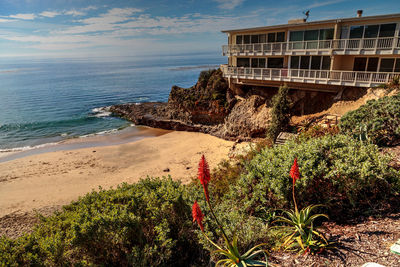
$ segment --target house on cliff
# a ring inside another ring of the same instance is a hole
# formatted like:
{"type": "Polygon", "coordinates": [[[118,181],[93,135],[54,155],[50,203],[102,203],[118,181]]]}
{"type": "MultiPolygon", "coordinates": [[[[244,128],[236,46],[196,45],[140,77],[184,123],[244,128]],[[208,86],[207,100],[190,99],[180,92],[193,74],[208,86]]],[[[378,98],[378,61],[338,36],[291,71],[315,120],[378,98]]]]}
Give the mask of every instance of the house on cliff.
{"type": "Polygon", "coordinates": [[[327,92],[336,92],[345,87],[372,87],[389,82],[395,77],[400,75],[400,14],[394,14],[375,16],[362,16],[362,11],[358,10],[357,17],[308,22],[304,19],[288,21],[288,24],[253,28],[228,30],[222,31],[228,35],[228,45],[223,45],[223,55],[228,56],[228,64],[220,66],[224,76],[229,80],[231,88],[243,85],[268,86],[276,87],[286,82],[291,88],[327,92]]]}

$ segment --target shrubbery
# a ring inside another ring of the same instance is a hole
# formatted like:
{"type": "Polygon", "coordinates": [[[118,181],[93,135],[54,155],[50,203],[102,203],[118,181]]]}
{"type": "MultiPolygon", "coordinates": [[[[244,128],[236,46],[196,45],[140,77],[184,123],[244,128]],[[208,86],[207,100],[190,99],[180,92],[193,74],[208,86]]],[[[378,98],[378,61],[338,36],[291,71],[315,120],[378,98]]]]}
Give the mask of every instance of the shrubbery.
{"type": "Polygon", "coordinates": [[[357,138],[367,135],[369,141],[381,146],[388,146],[395,145],[400,143],[400,95],[394,95],[396,96],[386,97],[376,100],[371,100],[356,110],[349,112],[342,117],[340,123],[341,132],[352,135],[357,138]]]}
{"type": "Polygon", "coordinates": [[[284,131],[288,128],[290,120],[290,101],[288,95],[289,89],[287,85],[282,85],[279,89],[277,94],[273,96],[271,103],[272,104],[271,117],[271,121],[267,133],[267,137],[271,139],[271,140],[275,140],[278,136],[280,132],[284,131]]]}
{"type": "Polygon", "coordinates": [[[191,202],[185,189],[180,183],[167,179],[146,179],[132,185],[124,184],[116,189],[91,193],[72,204],[64,207],[62,211],[48,218],[43,218],[43,222],[36,226],[33,233],[15,240],[11,240],[4,238],[0,239],[0,265],[47,265],[56,266],[76,264],[81,265],[99,264],[104,265],[159,266],[187,266],[191,264],[199,265],[192,260],[198,260],[201,247],[198,243],[191,219],[191,202]]]}
{"type": "Polygon", "coordinates": [[[291,188],[288,173],[294,158],[298,159],[302,177],[296,185],[298,200],[305,205],[318,203],[326,205],[327,211],[333,219],[344,219],[346,215],[351,215],[370,211],[383,203],[390,197],[400,192],[400,173],[388,167],[390,158],[381,154],[376,146],[368,144],[366,145],[350,137],[342,135],[332,136],[328,135],[320,138],[305,140],[290,141],[283,145],[265,149],[253,159],[247,167],[247,173],[240,178],[229,194],[229,198],[236,201],[236,205],[251,215],[263,214],[265,208],[276,208],[287,207],[291,201],[291,188]]]}

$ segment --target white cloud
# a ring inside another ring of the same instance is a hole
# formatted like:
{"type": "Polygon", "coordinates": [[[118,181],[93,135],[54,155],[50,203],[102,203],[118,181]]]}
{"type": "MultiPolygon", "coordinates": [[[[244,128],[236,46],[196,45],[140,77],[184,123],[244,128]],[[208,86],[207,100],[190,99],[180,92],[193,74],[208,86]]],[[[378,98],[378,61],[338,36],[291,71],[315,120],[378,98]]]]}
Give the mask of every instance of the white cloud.
{"type": "Polygon", "coordinates": [[[218,3],[218,8],[223,9],[233,9],[242,4],[245,0],[213,0],[218,3]]]}
{"type": "Polygon", "coordinates": [[[346,0],[333,0],[331,1],[323,1],[321,2],[317,1],[306,8],[316,8],[325,6],[334,4],[343,2],[346,0]]]}
{"type": "Polygon", "coordinates": [[[43,17],[47,17],[52,18],[56,16],[61,15],[62,13],[54,11],[44,11],[39,14],[39,15],[43,17]]]}
{"type": "Polygon", "coordinates": [[[30,14],[19,14],[11,15],[8,17],[12,18],[24,20],[31,20],[35,19],[36,15],[32,13],[30,14]]]}
{"type": "Polygon", "coordinates": [[[0,23],[5,22],[9,22],[14,21],[9,19],[0,18],[0,23]]]}

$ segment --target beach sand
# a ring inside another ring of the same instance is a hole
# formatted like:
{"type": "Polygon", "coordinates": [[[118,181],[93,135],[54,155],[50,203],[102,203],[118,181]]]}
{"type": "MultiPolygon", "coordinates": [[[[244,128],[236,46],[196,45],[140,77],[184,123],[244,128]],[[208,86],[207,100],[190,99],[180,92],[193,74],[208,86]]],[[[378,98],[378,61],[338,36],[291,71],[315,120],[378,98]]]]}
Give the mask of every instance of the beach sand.
{"type": "Polygon", "coordinates": [[[31,155],[0,163],[0,217],[12,214],[21,214],[37,210],[42,210],[67,204],[94,189],[115,187],[124,182],[133,183],[147,176],[159,177],[171,175],[173,179],[181,180],[184,184],[190,182],[191,178],[196,176],[198,163],[202,154],[205,155],[212,169],[223,159],[227,159],[230,150],[234,143],[201,133],[185,132],[169,132],[156,137],[151,137],[128,143],[109,146],[101,146],[69,150],[64,150],[31,155]]]}

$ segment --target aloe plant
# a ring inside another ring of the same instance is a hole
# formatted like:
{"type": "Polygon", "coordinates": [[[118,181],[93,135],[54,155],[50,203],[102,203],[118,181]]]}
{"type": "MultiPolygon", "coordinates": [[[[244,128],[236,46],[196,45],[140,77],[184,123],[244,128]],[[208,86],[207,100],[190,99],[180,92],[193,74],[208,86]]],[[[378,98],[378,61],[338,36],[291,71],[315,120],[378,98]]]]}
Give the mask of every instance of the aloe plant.
{"type": "Polygon", "coordinates": [[[204,236],[216,249],[212,254],[216,254],[225,258],[218,260],[215,266],[240,267],[253,266],[255,267],[268,266],[268,261],[263,261],[254,259],[262,254],[267,259],[266,251],[259,248],[267,244],[263,243],[253,247],[243,254],[239,252],[237,235],[233,237],[232,241],[230,241],[222,226],[214,212],[209,200],[208,184],[210,181],[210,174],[208,165],[203,155],[199,164],[198,177],[203,187],[204,193],[208,207],[212,216],[215,220],[225,241],[225,247],[221,247],[210,239],[204,232],[204,227],[202,221],[204,216],[197,201],[194,202],[192,209],[193,222],[197,222],[204,236]]]}

